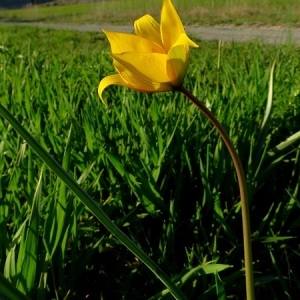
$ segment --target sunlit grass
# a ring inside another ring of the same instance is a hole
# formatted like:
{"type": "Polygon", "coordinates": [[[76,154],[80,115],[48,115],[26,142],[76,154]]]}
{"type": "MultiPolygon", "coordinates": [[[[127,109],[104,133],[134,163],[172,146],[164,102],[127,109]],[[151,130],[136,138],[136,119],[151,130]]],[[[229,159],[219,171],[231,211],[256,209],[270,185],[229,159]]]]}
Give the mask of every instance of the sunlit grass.
{"type": "MultiPolygon", "coordinates": [[[[107,88],[104,95],[108,105],[104,106],[98,98],[97,87],[100,79],[114,72],[108,53],[108,45],[101,33],[82,33],[13,27],[0,28],[0,101],[75,178],[102,207],[113,220],[173,278],[184,279],[183,290],[188,299],[222,299],[222,290],[229,297],[241,300],[244,296],[243,257],[240,211],[236,179],[230,158],[218,135],[203,116],[185,99],[177,93],[142,94],[118,87],[107,88]],[[209,274],[210,262],[232,266],[216,275],[209,274]],[[197,266],[197,271],[188,273],[197,266]]],[[[299,140],[290,145],[276,146],[300,130],[300,101],[299,49],[291,45],[271,46],[256,43],[244,44],[209,42],[199,42],[201,48],[191,51],[191,62],[184,85],[205,103],[225,126],[240,154],[249,184],[257,298],[292,299],[299,294],[299,253],[297,237],[300,225],[299,210],[299,140]],[[260,134],[268,95],[270,68],[276,59],[272,117],[264,137],[260,134]]],[[[89,295],[94,298],[119,299],[121,294],[127,299],[147,299],[164,289],[154,276],[92,217],[84,207],[41,162],[4,120],[0,117],[0,269],[15,285],[28,292],[30,299],[63,299],[68,293],[75,298],[83,299],[89,295]],[[25,252],[33,253],[27,260],[27,269],[19,269],[25,252]],[[27,270],[36,270],[24,283],[18,280],[27,270]],[[27,243],[24,235],[28,233],[33,243],[27,243]]]]}
{"type": "MultiPolygon", "coordinates": [[[[185,24],[196,24],[200,25],[211,24],[232,24],[237,25],[242,24],[295,25],[299,25],[300,15],[300,6],[299,1],[295,0],[284,1],[278,0],[265,0],[261,1],[257,0],[245,1],[236,0],[226,1],[221,0],[211,1],[205,0],[201,1],[193,0],[174,0],[174,3],[178,10],[185,24]]],[[[119,0],[115,1],[100,1],[88,3],[66,5],[60,6],[41,6],[29,7],[24,9],[4,10],[0,10],[0,20],[5,21],[17,21],[67,23],[91,23],[93,24],[106,23],[131,24],[133,20],[146,13],[159,17],[157,8],[161,6],[161,0],[146,1],[128,0],[119,0]]]]}

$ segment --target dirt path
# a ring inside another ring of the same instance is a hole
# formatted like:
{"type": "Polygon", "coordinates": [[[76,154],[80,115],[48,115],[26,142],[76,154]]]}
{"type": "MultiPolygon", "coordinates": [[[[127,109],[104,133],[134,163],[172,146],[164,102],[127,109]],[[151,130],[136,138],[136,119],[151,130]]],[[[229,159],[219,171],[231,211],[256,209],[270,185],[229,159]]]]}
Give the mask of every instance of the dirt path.
{"type": "MultiPolygon", "coordinates": [[[[258,40],[268,44],[281,44],[289,42],[297,44],[300,44],[300,28],[287,28],[283,27],[259,26],[211,26],[203,27],[187,26],[186,30],[190,36],[202,40],[221,40],[229,42],[231,41],[240,42],[244,42],[254,40],[258,40]]],[[[132,32],[133,26],[109,25],[104,24],[100,25],[89,25],[67,24],[56,24],[34,23],[0,23],[0,26],[11,26],[15,25],[22,26],[35,26],[43,28],[62,29],[71,30],[100,32],[102,28],[114,31],[132,32]]]]}

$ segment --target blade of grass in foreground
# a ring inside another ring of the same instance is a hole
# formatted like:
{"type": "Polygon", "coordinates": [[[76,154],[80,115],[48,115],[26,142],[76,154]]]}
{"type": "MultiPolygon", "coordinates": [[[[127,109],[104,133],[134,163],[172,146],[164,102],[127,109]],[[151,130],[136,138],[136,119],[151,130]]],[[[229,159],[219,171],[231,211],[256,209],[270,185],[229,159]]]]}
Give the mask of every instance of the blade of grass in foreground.
{"type": "Polygon", "coordinates": [[[22,236],[18,258],[17,263],[18,275],[17,288],[22,292],[28,295],[31,289],[33,288],[36,274],[36,269],[38,249],[38,236],[39,222],[40,212],[39,214],[40,207],[40,203],[42,192],[42,183],[43,171],[42,171],[37,185],[32,204],[30,218],[29,217],[27,228],[25,232],[22,236]]]}
{"type": "MultiPolygon", "coordinates": [[[[215,274],[216,277],[219,272],[231,267],[230,265],[211,263],[209,261],[209,263],[201,265],[198,266],[193,268],[188,271],[179,279],[180,281],[179,286],[184,286],[185,285],[187,281],[192,279],[194,274],[202,275],[207,274],[215,274]]],[[[168,290],[164,290],[149,299],[150,300],[158,299],[159,297],[167,295],[169,292],[168,290]]],[[[224,299],[220,297],[219,297],[218,299],[224,299]]]]}
{"type": "Polygon", "coordinates": [[[11,282],[0,273],[0,299],[5,299],[24,300],[30,300],[25,295],[20,292],[17,288],[13,286],[11,282]],[[5,298],[2,298],[3,297],[5,298]]]}
{"type": "Polygon", "coordinates": [[[153,272],[170,291],[176,299],[186,299],[180,290],[166,274],[134,243],[114,224],[101,208],[76,182],[41,146],[31,135],[9,112],[5,107],[0,104],[0,113],[13,127],[18,133],[38,155],[46,164],[71,190],[86,206],[108,230],[117,238],[138,258],[153,272]]]}

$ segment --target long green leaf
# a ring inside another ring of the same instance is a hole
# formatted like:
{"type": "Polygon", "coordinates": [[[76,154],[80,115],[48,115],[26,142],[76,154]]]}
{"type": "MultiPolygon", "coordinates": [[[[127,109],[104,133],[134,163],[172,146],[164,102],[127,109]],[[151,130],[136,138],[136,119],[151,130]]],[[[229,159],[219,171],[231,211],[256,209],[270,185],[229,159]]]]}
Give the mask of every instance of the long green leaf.
{"type": "Polygon", "coordinates": [[[27,294],[31,291],[34,285],[36,270],[38,250],[38,230],[39,226],[40,206],[41,195],[42,185],[42,177],[43,173],[42,170],[36,189],[31,209],[30,217],[28,223],[28,227],[25,234],[22,235],[22,238],[19,252],[17,264],[18,276],[17,288],[21,291],[27,294]]]}
{"type": "Polygon", "coordinates": [[[23,300],[29,300],[29,298],[28,298],[15,287],[13,286],[11,282],[0,273],[0,299],[4,299],[23,300]]]}
{"type": "MultiPolygon", "coordinates": [[[[180,277],[178,285],[181,287],[189,280],[195,275],[215,274],[220,272],[232,266],[228,265],[222,264],[213,264],[210,263],[206,264],[200,265],[190,270],[185,274],[181,277],[180,277]]],[[[151,298],[149,299],[152,300],[157,299],[159,295],[160,296],[164,296],[170,292],[168,290],[164,290],[162,291],[151,298]]]]}
{"type": "Polygon", "coordinates": [[[1,103],[0,106],[0,113],[13,127],[46,164],[69,188],[86,206],[108,230],[117,238],[138,258],[153,272],[170,291],[176,299],[186,299],[180,290],[164,272],[134,243],[114,224],[101,208],[77,183],[41,146],[32,136],[9,112],[1,103]]]}
{"type": "Polygon", "coordinates": [[[291,145],[295,144],[294,143],[299,141],[300,137],[300,131],[297,132],[289,137],[284,141],[277,145],[272,149],[267,153],[271,156],[273,156],[291,145]]]}
{"type": "MultiPolygon", "coordinates": [[[[50,240],[51,247],[50,252],[52,257],[58,245],[62,240],[65,233],[67,220],[66,221],[67,215],[67,187],[63,182],[59,182],[60,187],[59,190],[59,194],[57,202],[55,206],[54,216],[54,220],[52,220],[51,237],[51,242],[50,240]]],[[[71,126],[68,136],[62,164],[62,166],[67,172],[69,169],[70,162],[71,146],[70,144],[71,140],[72,128],[71,126]]]]}
{"type": "Polygon", "coordinates": [[[269,85],[268,97],[265,110],[264,118],[262,122],[259,135],[257,139],[257,148],[255,152],[255,156],[256,161],[259,161],[261,154],[263,150],[266,139],[269,126],[273,103],[273,97],[274,75],[275,61],[273,64],[270,72],[269,85]]]}

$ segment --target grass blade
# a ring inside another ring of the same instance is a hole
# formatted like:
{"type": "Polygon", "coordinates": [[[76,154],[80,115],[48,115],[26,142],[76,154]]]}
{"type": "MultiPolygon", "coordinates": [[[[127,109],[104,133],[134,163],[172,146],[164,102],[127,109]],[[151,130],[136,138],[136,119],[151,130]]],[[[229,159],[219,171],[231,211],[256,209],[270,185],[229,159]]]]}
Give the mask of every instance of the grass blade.
{"type": "Polygon", "coordinates": [[[0,273],[0,299],[5,299],[24,300],[29,300],[29,298],[28,298],[15,287],[13,286],[11,282],[0,273]]]}
{"type": "Polygon", "coordinates": [[[70,189],[86,206],[108,230],[118,239],[152,271],[170,291],[176,299],[185,299],[185,297],[178,288],[172,281],[150,258],[117,227],[104,212],[101,208],[73,179],[36,141],[10,113],[5,107],[0,104],[0,113],[13,127],[48,166],[70,189]]]}
{"type": "Polygon", "coordinates": [[[38,248],[38,229],[39,227],[40,205],[42,185],[42,181],[43,171],[41,173],[34,196],[30,217],[28,223],[28,228],[25,235],[23,233],[20,247],[17,264],[18,276],[17,288],[21,291],[28,295],[34,286],[35,277],[36,271],[38,248]]]}
{"type": "Polygon", "coordinates": [[[274,62],[271,69],[269,82],[269,86],[268,97],[264,116],[259,134],[258,138],[257,139],[257,147],[258,147],[255,154],[256,156],[256,160],[259,160],[261,153],[263,150],[269,126],[269,122],[271,114],[273,103],[273,90],[274,82],[273,84],[274,78],[274,74],[275,62],[274,62]]]}

